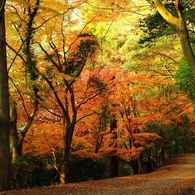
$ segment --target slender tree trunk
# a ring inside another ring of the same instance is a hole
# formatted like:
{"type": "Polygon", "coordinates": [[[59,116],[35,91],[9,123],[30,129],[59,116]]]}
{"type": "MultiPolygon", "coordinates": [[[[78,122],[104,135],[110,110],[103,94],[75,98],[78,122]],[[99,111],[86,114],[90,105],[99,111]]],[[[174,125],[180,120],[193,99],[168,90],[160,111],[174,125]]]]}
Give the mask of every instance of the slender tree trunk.
{"type": "Polygon", "coordinates": [[[133,175],[139,174],[139,169],[138,160],[132,160],[131,159],[130,164],[132,168],[133,175]]]}
{"type": "Polygon", "coordinates": [[[69,160],[69,156],[67,155],[68,156],[64,157],[62,162],[60,176],[60,184],[63,184],[68,183],[68,174],[69,160]]]}
{"type": "Polygon", "coordinates": [[[70,154],[72,139],[73,134],[74,130],[74,125],[70,123],[69,124],[65,124],[65,133],[63,141],[64,143],[64,150],[62,160],[62,162],[60,174],[60,183],[63,184],[68,183],[68,170],[70,159],[70,154]]]}
{"type": "Polygon", "coordinates": [[[0,191],[3,191],[9,189],[9,173],[10,155],[9,134],[10,136],[9,123],[9,98],[8,79],[7,65],[6,54],[6,47],[5,28],[4,7],[5,0],[0,0],[0,191]]]}
{"type": "Polygon", "coordinates": [[[103,135],[99,134],[97,137],[96,142],[95,153],[99,153],[98,152],[101,146],[103,138],[103,135]]]}
{"type": "Polygon", "coordinates": [[[25,187],[23,184],[22,179],[21,171],[21,167],[19,164],[18,159],[22,157],[22,146],[23,140],[21,136],[19,136],[17,129],[17,112],[16,103],[11,101],[10,102],[11,111],[10,116],[10,135],[12,147],[12,174],[13,184],[14,188],[19,189],[25,187]]]}
{"type": "Polygon", "coordinates": [[[10,135],[12,146],[12,164],[13,164],[18,160],[16,160],[18,155],[22,154],[22,151],[20,151],[17,149],[18,147],[19,138],[17,130],[17,113],[16,102],[12,101],[10,101],[10,135]]]}
{"type": "MultiPolygon", "coordinates": [[[[117,143],[114,143],[115,147],[114,145],[115,148],[113,152],[111,153],[110,162],[110,176],[113,177],[117,177],[118,175],[118,158],[116,154],[117,144],[117,143]]],[[[115,133],[117,132],[113,133],[113,138],[114,142],[116,142],[117,138],[117,133],[115,133]]]]}
{"type": "Polygon", "coordinates": [[[139,169],[139,173],[142,174],[146,173],[145,170],[143,158],[142,152],[139,156],[138,161],[139,169]]]}
{"type": "Polygon", "coordinates": [[[163,145],[159,155],[159,165],[161,166],[165,164],[165,150],[163,145]]]}
{"type": "Polygon", "coordinates": [[[14,187],[17,188],[17,189],[26,187],[26,183],[25,185],[23,181],[23,176],[21,173],[21,168],[22,166],[20,164],[23,153],[23,141],[25,137],[25,136],[32,124],[33,120],[38,108],[38,91],[35,87],[34,89],[34,98],[33,109],[31,113],[29,114],[25,124],[22,130],[18,131],[17,126],[17,114],[18,116],[17,109],[17,105],[15,101],[11,99],[10,102],[10,111],[11,109],[10,116],[10,135],[12,147],[12,165],[13,171],[12,169],[13,183],[14,187]]]}
{"type": "Polygon", "coordinates": [[[110,177],[117,177],[118,175],[118,158],[116,153],[117,145],[117,132],[113,131],[116,130],[117,126],[117,121],[115,116],[114,115],[110,123],[110,131],[113,135],[112,137],[114,145],[114,147],[113,145],[114,149],[112,153],[111,151],[110,164],[110,177]]]}

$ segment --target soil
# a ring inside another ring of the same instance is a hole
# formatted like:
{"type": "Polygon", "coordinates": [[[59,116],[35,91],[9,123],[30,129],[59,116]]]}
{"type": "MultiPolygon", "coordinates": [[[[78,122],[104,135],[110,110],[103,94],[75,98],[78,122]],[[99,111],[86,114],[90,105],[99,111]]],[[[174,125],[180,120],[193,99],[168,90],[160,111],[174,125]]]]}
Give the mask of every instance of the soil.
{"type": "Polygon", "coordinates": [[[165,195],[195,195],[195,154],[184,154],[176,157],[173,157],[169,163],[165,166],[160,167],[155,171],[149,174],[135,175],[102,180],[91,181],[75,183],[38,188],[20,190],[16,190],[1,192],[0,195],[165,195]]]}

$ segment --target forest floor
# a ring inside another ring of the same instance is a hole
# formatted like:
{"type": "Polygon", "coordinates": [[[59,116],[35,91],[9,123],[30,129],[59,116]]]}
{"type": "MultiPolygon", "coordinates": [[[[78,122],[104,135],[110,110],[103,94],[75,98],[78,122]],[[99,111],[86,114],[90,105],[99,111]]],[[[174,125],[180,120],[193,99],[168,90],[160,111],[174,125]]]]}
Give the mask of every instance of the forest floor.
{"type": "Polygon", "coordinates": [[[166,165],[159,168],[155,171],[151,173],[147,174],[128,176],[109,179],[100,180],[83,182],[60,185],[38,188],[20,190],[16,190],[1,192],[0,195],[165,195],[195,195],[195,154],[184,154],[172,159],[171,162],[166,165]]]}

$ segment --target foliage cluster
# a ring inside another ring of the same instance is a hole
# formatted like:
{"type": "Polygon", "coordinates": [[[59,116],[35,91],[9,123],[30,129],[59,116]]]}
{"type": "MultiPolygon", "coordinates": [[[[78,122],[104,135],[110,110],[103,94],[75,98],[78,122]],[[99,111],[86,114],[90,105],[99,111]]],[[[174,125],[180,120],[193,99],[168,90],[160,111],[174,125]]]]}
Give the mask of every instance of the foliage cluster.
{"type": "Polygon", "coordinates": [[[195,98],[195,94],[194,87],[195,81],[194,76],[191,71],[188,65],[188,63],[185,58],[182,58],[182,60],[178,70],[177,71],[175,75],[175,78],[179,88],[187,94],[189,99],[193,102],[194,102],[195,98]]]}

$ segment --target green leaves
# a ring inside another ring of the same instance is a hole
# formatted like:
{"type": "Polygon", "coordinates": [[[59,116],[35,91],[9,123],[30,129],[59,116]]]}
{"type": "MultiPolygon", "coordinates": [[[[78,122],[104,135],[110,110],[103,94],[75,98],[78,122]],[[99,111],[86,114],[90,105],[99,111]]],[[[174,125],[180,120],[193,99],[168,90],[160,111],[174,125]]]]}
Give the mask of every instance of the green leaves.
{"type": "Polygon", "coordinates": [[[160,37],[173,34],[174,33],[172,29],[169,25],[162,17],[158,12],[157,12],[152,15],[147,16],[147,17],[140,20],[140,22],[139,26],[143,32],[144,32],[145,36],[140,38],[139,43],[141,44],[146,43],[151,44],[152,41],[155,45],[155,40],[160,37]]]}
{"type": "Polygon", "coordinates": [[[176,82],[179,87],[179,89],[185,92],[188,96],[191,101],[195,102],[195,78],[188,64],[187,60],[186,60],[183,56],[182,61],[175,75],[176,82]]]}

